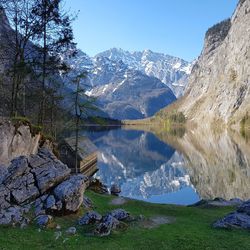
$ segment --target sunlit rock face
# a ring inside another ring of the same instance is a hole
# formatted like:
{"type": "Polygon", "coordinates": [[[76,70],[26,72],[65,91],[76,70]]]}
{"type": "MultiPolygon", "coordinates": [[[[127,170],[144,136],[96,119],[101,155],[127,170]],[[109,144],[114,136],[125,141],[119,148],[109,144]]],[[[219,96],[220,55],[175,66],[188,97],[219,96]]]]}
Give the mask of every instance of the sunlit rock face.
{"type": "Polygon", "coordinates": [[[39,146],[40,136],[40,134],[34,135],[33,136],[31,132],[29,126],[22,125],[18,127],[7,121],[3,121],[2,124],[0,120],[0,165],[4,165],[7,166],[13,158],[20,156],[28,156],[32,154],[36,154],[39,146]]]}
{"type": "Polygon", "coordinates": [[[194,186],[201,197],[205,199],[212,199],[218,197],[220,197],[228,200],[236,197],[245,200],[250,199],[250,190],[249,186],[250,180],[250,145],[239,135],[235,134],[231,135],[226,131],[219,134],[215,134],[211,131],[198,129],[198,130],[187,132],[183,138],[178,140],[178,149],[184,154],[185,166],[190,177],[191,182],[194,186]]]}
{"type": "Polygon", "coordinates": [[[198,60],[194,66],[189,79],[189,86],[184,99],[180,105],[180,111],[184,112],[187,117],[201,126],[210,126],[212,122],[217,121],[228,123],[234,121],[239,122],[250,108],[250,28],[250,0],[239,1],[238,6],[231,19],[222,22],[214,26],[207,31],[205,39],[205,44],[202,52],[198,60]]]}

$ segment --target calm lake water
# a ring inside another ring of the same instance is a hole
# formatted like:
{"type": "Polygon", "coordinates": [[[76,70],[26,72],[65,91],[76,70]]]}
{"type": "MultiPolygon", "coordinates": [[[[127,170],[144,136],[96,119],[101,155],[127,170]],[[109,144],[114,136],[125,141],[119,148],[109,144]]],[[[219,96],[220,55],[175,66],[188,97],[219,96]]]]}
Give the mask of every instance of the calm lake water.
{"type": "Polygon", "coordinates": [[[122,191],[121,196],[142,200],[155,203],[178,204],[192,204],[202,199],[212,199],[218,197],[229,199],[237,197],[244,199],[250,198],[250,163],[248,155],[249,146],[242,138],[238,143],[226,133],[219,135],[209,135],[205,136],[198,133],[194,136],[192,132],[186,134],[181,138],[171,136],[163,133],[158,137],[151,133],[140,130],[115,129],[113,130],[87,133],[88,137],[92,140],[99,149],[98,164],[99,170],[96,175],[105,184],[110,187],[113,184],[118,184],[122,191]]]}

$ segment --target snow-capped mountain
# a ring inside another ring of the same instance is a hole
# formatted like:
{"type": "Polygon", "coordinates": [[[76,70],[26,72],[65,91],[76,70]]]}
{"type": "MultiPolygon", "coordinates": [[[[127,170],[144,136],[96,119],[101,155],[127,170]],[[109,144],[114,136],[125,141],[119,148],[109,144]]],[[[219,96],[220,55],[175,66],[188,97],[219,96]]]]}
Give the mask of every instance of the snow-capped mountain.
{"type": "Polygon", "coordinates": [[[119,49],[111,49],[99,54],[92,58],[83,52],[79,50],[76,57],[68,58],[67,55],[63,55],[68,64],[74,69],[74,74],[84,71],[88,71],[88,76],[86,80],[86,85],[89,86],[86,92],[87,95],[97,97],[98,104],[102,110],[110,117],[116,119],[139,119],[151,116],[164,107],[176,100],[176,96],[182,95],[187,81],[186,80],[191,68],[190,64],[181,59],[158,53],[147,50],[140,52],[130,52],[119,49]],[[177,94],[174,96],[173,90],[177,94]]]}
{"type": "Polygon", "coordinates": [[[192,64],[182,59],[161,53],[154,52],[150,50],[145,50],[141,52],[131,52],[115,48],[100,53],[95,57],[100,57],[100,56],[109,58],[110,60],[117,61],[121,60],[127,65],[131,68],[138,70],[144,73],[149,76],[152,76],[157,78],[169,87],[174,93],[178,97],[183,95],[187,82],[187,77],[191,72],[192,64]]]}

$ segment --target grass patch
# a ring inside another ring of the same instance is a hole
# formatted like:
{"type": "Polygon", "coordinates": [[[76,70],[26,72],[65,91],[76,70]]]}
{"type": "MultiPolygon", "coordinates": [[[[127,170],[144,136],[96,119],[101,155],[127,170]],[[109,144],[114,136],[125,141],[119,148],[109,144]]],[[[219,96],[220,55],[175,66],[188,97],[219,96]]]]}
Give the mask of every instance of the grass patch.
{"type": "MultiPolygon", "coordinates": [[[[0,227],[0,249],[151,249],[212,249],[250,249],[250,238],[249,232],[238,230],[221,230],[213,229],[210,225],[216,220],[234,209],[234,208],[216,208],[210,209],[204,208],[151,204],[139,201],[132,200],[121,206],[121,207],[127,210],[134,216],[142,214],[146,217],[157,216],[170,216],[176,219],[175,223],[162,225],[156,228],[150,229],[144,229],[140,227],[131,225],[128,229],[114,232],[111,236],[103,238],[87,236],[85,235],[92,227],[80,227],[76,225],[76,220],[84,211],[79,214],[55,219],[55,222],[61,225],[62,237],[56,240],[55,235],[56,230],[52,229],[42,230],[40,233],[38,229],[34,224],[23,230],[18,228],[4,227],[0,227]],[[71,226],[77,226],[77,234],[74,236],[67,236],[64,231],[71,226]]],[[[101,195],[88,191],[87,195],[94,203],[96,211],[104,214],[112,209],[118,207],[109,204],[113,197],[109,196],[101,195]]]]}

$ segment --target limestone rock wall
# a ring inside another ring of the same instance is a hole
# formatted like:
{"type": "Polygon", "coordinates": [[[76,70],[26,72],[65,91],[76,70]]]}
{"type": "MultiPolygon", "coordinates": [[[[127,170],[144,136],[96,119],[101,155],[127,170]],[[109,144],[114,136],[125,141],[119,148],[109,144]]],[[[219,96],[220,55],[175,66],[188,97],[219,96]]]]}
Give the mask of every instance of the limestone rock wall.
{"type": "Polygon", "coordinates": [[[31,133],[30,128],[29,126],[22,125],[18,127],[15,127],[11,122],[7,122],[5,121],[1,123],[0,124],[0,165],[4,165],[7,166],[10,162],[13,159],[19,156],[28,156],[32,154],[36,154],[39,146],[40,134],[34,135],[34,137],[31,133]]]}
{"type": "Polygon", "coordinates": [[[237,8],[230,20],[226,20],[214,26],[207,31],[205,39],[205,44],[203,50],[192,71],[189,82],[187,93],[181,102],[179,108],[189,119],[200,126],[208,127],[214,122],[219,121],[228,124],[234,122],[238,123],[250,108],[250,0],[241,0],[238,4],[237,8]]]}

